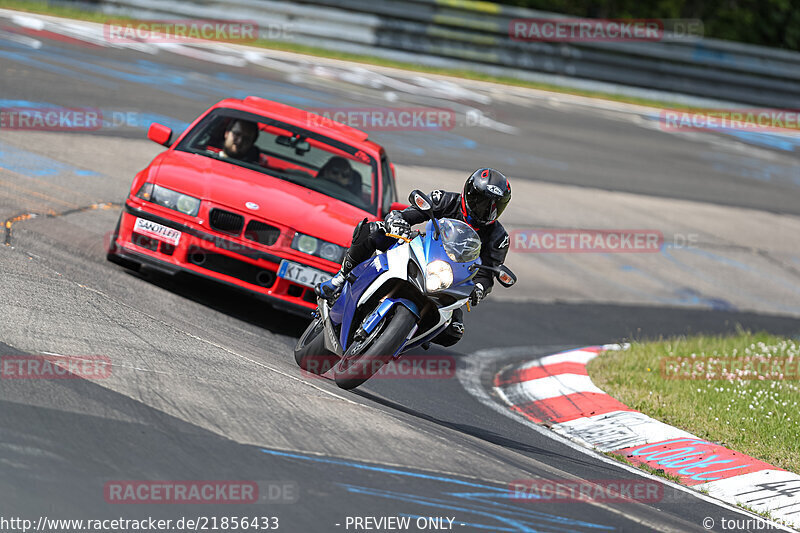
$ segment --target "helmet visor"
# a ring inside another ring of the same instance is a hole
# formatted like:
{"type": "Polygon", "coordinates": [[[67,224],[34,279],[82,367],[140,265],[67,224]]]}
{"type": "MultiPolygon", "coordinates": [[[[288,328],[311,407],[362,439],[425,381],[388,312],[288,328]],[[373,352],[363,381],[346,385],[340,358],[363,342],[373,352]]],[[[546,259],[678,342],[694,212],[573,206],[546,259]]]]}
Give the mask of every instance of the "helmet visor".
{"type": "Polygon", "coordinates": [[[467,207],[468,213],[480,223],[486,223],[491,222],[497,219],[505,205],[501,207],[498,204],[502,203],[502,199],[497,199],[489,197],[474,188],[469,188],[466,193],[465,202],[467,207]]]}

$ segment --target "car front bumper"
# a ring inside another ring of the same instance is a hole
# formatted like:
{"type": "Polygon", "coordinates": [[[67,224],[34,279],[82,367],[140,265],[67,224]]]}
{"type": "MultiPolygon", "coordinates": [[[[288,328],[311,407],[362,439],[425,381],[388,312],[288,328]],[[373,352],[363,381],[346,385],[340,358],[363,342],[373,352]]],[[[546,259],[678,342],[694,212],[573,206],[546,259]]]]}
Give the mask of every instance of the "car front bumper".
{"type": "Polygon", "coordinates": [[[264,299],[277,308],[305,316],[317,307],[314,289],[277,276],[281,261],[286,260],[329,273],[334,274],[330,266],[317,263],[312,259],[298,256],[299,252],[287,253],[282,250],[264,250],[215,233],[161,216],[126,202],[120,221],[119,228],[109,253],[125,260],[144,265],[167,274],[188,273],[207,278],[246,291],[264,299]],[[174,246],[164,241],[136,232],[134,227],[137,217],[182,232],[178,244],[174,246]]]}

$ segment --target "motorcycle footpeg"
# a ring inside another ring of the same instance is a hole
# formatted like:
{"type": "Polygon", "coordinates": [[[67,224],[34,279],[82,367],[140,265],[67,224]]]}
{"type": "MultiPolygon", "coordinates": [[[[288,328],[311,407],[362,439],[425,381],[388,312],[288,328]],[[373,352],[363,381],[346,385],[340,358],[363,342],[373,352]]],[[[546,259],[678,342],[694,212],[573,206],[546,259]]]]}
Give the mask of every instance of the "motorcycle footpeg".
{"type": "Polygon", "coordinates": [[[354,335],[354,339],[358,341],[360,341],[366,339],[368,335],[366,331],[362,328],[364,327],[359,327],[359,328],[354,335]]]}

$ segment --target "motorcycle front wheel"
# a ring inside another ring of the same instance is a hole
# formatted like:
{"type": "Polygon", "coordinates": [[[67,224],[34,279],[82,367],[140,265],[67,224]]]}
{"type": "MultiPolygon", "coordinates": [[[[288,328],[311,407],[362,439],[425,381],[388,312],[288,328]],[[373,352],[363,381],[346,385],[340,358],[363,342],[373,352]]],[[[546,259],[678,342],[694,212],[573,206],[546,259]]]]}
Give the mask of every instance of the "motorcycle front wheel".
{"type": "Polygon", "coordinates": [[[379,371],[382,366],[391,360],[395,352],[403,345],[417,320],[412,312],[402,305],[395,305],[394,314],[384,319],[386,323],[379,334],[372,343],[361,352],[341,358],[333,370],[335,381],[340,388],[348,390],[359,386],[379,371]]]}
{"type": "Polygon", "coordinates": [[[311,323],[299,339],[294,350],[295,358],[297,365],[303,370],[312,374],[321,375],[325,373],[333,367],[339,359],[339,356],[326,349],[324,336],[325,330],[325,324],[322,318],[318,317],[311,323]]]}

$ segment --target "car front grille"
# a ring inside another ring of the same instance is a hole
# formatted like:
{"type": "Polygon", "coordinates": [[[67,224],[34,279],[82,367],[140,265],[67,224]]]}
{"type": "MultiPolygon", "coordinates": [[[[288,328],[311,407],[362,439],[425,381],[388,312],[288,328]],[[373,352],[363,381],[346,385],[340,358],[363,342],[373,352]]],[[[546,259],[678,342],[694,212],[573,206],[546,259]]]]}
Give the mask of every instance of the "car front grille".
{"type": "Polygon", "coordinates": [[[259,243],[264,245],[271,246],[276,243],[280,235],[280,231],[278,228],[256,220],[251,220],[248,224],[244,234],[245,238],[259,243]]]}
{"type": "Polygon", "coordinates": [[[222,254],[212,252],[198,247],[193,246],[188,250],[187,257],[188,262],[205,269],[239,279],[248,283],[266,288],[271,287],[276,280],[276,273],[222,254]]]}
{"type": "Polygon", "coordinates": [[[237,235],[241,232],[244,225],[244,217],[238,214],[220,209],[213,208],[210,212],[210,226],[215,230],[236,235],[237,235]]]}

